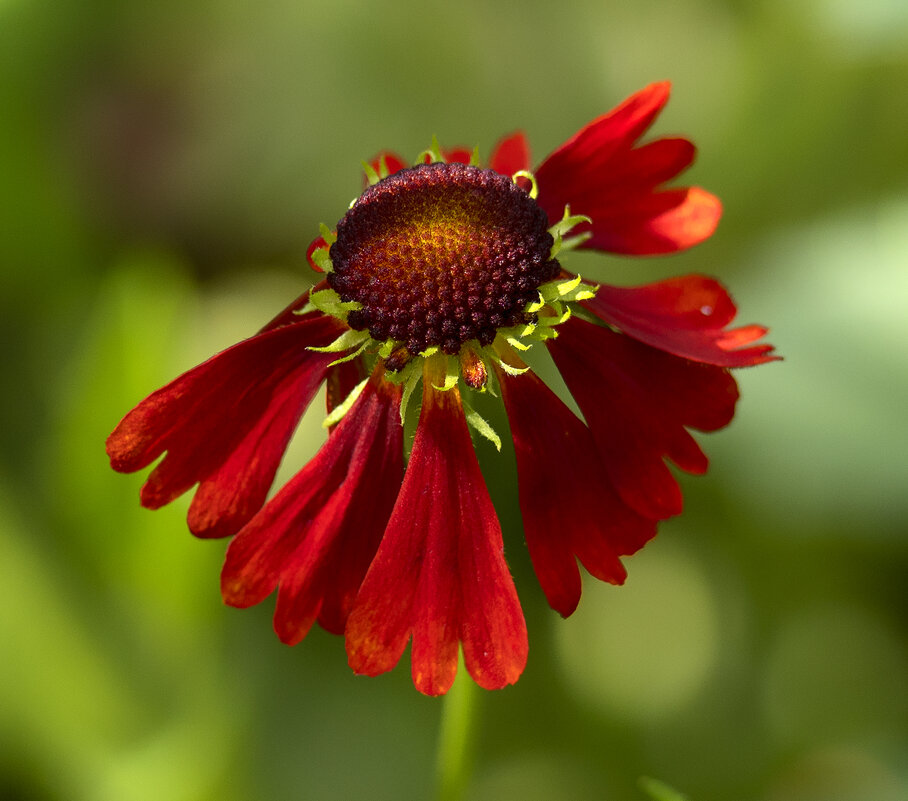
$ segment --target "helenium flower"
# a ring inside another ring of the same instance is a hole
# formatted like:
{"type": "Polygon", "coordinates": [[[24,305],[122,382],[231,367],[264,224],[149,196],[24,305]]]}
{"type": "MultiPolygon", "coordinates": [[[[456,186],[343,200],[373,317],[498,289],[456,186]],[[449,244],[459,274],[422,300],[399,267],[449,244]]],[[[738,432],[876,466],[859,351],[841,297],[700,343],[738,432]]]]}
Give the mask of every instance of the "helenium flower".
{"type": "Polygon", "coordinates": [[[716,280],[694,274],[632,288],[586,282],[563,267],[564,256],[576,248],[635,255],[672,254],[711,236],[722,212],[719,200],[704,189],[664,187],[694,160],[694,145],[681,137],[636,144],[668,100],[669,85],[653,84],[583,128],[530,172],[529,149],[522,133],[501,140],[484,167],[475,153],[432,146],[410,166],[388,151],[366,165],[367,187],[333,229],[325,227],[309,248],[309,261],[322,279],[255,335],[219,354],[149,396],[127,415],[107,440],[113,469],[134,472],[166,453],[142,487],[141,504],[156,509],[198,485],[188,512],[189,529],[198,537],[232,537],[221,578],[223,599],[238,608],[256,604],[278,589],[274,625],[281,641],[299,643],[314,623],[345,637],[349,664],[356,673],[375,675],[393,668],[411,640],[412,675],[418,691],[444,694],[454,681],[461,646],[468,673],[485,689],[516,682],[527,660],[528,638],[522,610],[505,560],[501,529],[474,450],[470,429],[500,446],[500,437],[469,403],[477,392],[493,393],[503,401],[516,455],[519,498],[529,555],[549,604],[565,617],[574,611],[582,594],[579,564],[600,580],[621,584],[627,576],[620,557],[634,553],[655,535],[658,521],[681,512],[681,493],[665,459],[690,473],[704,473],[708,461],[689,430],[714,431],[731,421],[739,393],[729,370],[773,360],[760,325],[729,328],[737,309],[716,280]],[[327,385],[328,439],[311,461],[269,500],[268,494],[293,430],[323,383],[327,385]],[[547,350],[581,411],[582,420],[526,365],[533,349],[547,350]],[[405,464],[404,414],[422,394],[416,435],[405,464]]]}

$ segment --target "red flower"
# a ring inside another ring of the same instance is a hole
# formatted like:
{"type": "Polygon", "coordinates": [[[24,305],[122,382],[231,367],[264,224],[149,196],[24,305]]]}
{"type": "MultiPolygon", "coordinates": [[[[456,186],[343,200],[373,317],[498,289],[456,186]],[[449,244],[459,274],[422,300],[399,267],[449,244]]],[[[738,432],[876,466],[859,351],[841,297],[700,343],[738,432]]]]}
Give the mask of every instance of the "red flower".
{"type": "Polygon", "coordinates": [[[256,604],[277,588],[275,628],[283,642],[299,643],[315,621],[346,638],[349,664],[357,674],[377,675],[395,666],[410,640],[414,684],[425,694],[445,693],[454,679],[460,647],[469,673],[484,688],[499,688],[518,680],[527,658],[527,632],[504,556],[501,529],[482,477],[467,426],[501,446],[497,434],[467,403],[471,392],[500,389],[515,448],[520,502],[529,554],[550,605],[566,617],[576,608],[582,590],[578,562],[600,580],[621,584],[627,576],[620,557],[634,553],[655,535],[658,521],[681,511],[681,492],[664,459],[691,473],[703,473],[708,461],[688,430],[714,431],[733,417],[738,388],[727,370],[774,360],[760,325],[728,329],[737,310],[716,280],[694,275],[630,289],[582,282],[563,268],[557,256],[575,247],[638,255],[677,252],[711,236],[722,211],[718,199],[699,188],[663,188],[695,157],[693,144],[677,137],[636,145],[668,99],[669,85],[653,84],[584,128],[529,173],[529,149],[522,133],[501,140],[484,170],[468,150],[429,148],[412,167],[388,151],[370,163],[367,188],[332,232],[325,227],[306,255],[326,280],[294,302],[258,334],[223,352],[154,393],[127,415],[107,441],[111,464],[117,471],[136,471],[166,453],[141,490],[142,505],[156,509],[198,484],[188,515],[191,532],[202,537],[234,536],[221,577],[224,600],[235,607],[256,604]],[[290,436],[323,380],[327,385],[329,438],[316,456],[269,501],[265,501],[290,436]],[[581,421],[524,363],[518,353],[544,342],[586,419],[581,421]],[[420,380],[423,398],[415,439],[404,474],[403,416],[420,380]]]}

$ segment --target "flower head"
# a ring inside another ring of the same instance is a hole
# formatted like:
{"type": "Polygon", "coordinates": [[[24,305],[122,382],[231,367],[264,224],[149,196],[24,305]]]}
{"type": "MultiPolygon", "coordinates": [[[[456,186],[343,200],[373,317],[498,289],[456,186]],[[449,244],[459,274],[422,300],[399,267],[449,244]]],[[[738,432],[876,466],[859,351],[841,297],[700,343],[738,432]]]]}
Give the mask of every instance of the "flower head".
{"type": "Polygon", "coordinates": [[[415,687],[426,694],[444,694],[454,680],[460,648],[469,674],[484,688],[499,688],[518,680],[529,648],[525,621],[505,559],[501,529],[475,453],[469,429],[500,447],[500,437],[469,403],[475,392],[496,394],[504,404],[515,449],[520,506],[529,553],[549,605],[567,617],[582,594],[579,564],[599,579],[620,585],[627,574],[620,558],[634,553],[655,535],[658,521],[681,512],[681,492],[665,460],[691,473],[704,473],[708,461],[689,430],[713,431],[727,425],[734,413],[738,389],[728,370],[774,360],[762,326],[729,327],[737,310],[719,282],[696,274],[629,289],[581,281],[560,263],[574,247],[640,255],[677,252],[710,237],[722,212],[718,199],[700,188],[664,188],[695,157],[692,143],[676,137],[636,144],[668,99],[669,84],[653,84],[582,129],[530,173],[529,149],[521,133],[501,140],[484,168],[475,153],[432,146],[410,165],[388,152],[366,165],[367,186],[333,230],[325,227],[308,250],[310,265],[325,277],[254,336],[228,349],[149,396],[122,420],[106,443],[112,467],[135,472],[166,453],[142,488],[142,505],[156,509],[198,484],[189,512],[189,527],[198,537],[232,537],[220,581],[225,602],[243,608],[278,590],[274,626],[283,642],[298,643],[315,622],[344,637],[353,671],[373,676],[393,668],[409,642],[415,687]],[[267,495],[294,428],[322,384],[327,384],[328,439],[312,460],[269,501],[267,495]],[[584,416],[582,420],[529,368],[534,349],[547,349],[584,416]],[[405,467],[403,421],[422,384],[416,436],[405,467]]]}

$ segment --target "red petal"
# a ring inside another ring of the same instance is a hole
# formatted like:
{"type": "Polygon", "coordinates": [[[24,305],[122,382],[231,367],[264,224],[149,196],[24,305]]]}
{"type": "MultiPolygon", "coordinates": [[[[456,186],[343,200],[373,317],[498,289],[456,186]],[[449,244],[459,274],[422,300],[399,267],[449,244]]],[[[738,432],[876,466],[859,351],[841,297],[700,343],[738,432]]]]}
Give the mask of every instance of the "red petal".
{"type": "Polygon", "coordinates": [[[577,183],[581,186],[588,182],[589,169],[604,167],[617,152],[629,150],[635,141],[648,129],[668,100],[670,91],[670,83],[663,82],[650,85],[630,97],[617,107],[588,124],[546,158],[536,171],[536,177],[544,191],[558,193],[556,188],[569,187],[577,183]]]}
{"type": "Polygon", "coordinates": [[[381,161],[384,157],[386,167],[389,175],[397,172],[409,166],[400,156],[390,151],[382,151],[369,162],[373,169],[380,174],[381,161]]]}
{"type": "Polygon", "coordinates": [[[570,205],[572,213],[590,216],[593,225],[577,227],[576,232],[591,231],[592,236],[582,247],[627,254],[644,255],[673,252],[691,247],[712,234],[721,215],[721,205],[715,197],[699,188],[656,191],[658,187],[688,167],[695,155],[695,148],[687,139],[665,138],[634,149],[634,144],[651,124],[668,99],[669,83],[652,85],[628,99],[619,107],[589,124],[547,158],[535,173],[539,187],[538,203],[547,213],[552,223],[561,219],[565,205],[570,205]]]}
{"type": "Polygon", "coordinates": [[[626,503],[643,515],[660,519],[680,513],[682,506],[680,488],[662,458],[667,457],[684,470],[695,473],[705,472],[708,461],[686,428],[710,431],[723,427],[731,420],[738,395],[735,382],[724,368],[689,361],[653,348],[605,328],[573,318],[559,328],[559,337],[547,343],[557,366],[586,419],[613,484],[626,503]]]}
{"type": "Polygon", "coordinates": [[[626,209],[629,200],[633,202],[649,195],[658,186],[675,176],[693,161],[695,154],[695,146],[686,139],[674,138],[664,138],[639,147],[622,152],[620,156],[601,166],[596,172],[597,180],[589,180],[574,187],[569,200],[572,210],[582,208],[590,215],[595,211],[598,217],[619,214],[626,209]]]}
{"type": "Polygon", "coordinates": [[[730,330],[724,328],[735,318],[736,308],[727,292],[718,281],[701,275],[688,275],[633,288],[600,285],[595,297],[583,304],[605,322],[618,328],[628,335],[649,345],[685,358],[725,367],[739,367],[755,365],[780,358],[769,354],[774,346],[764,344],[746,348],[742,347],[766,334],[767,328],[752,325],[730,330]]]}
{"type": "Polygon", "coordinates": [[[635,552],[657,533],[655,522],[636,513],[622,501],[608,480],[588,429],[558,397],[532,372],[513,377],[497,369],[514,443],[517,465],[520,503],[527,545],[538,577],[550,605],[565,618],[575,610],[581,596],[581,583],[575,557],[597,578],[617,584],[623,583],[626,573],[618,557],[635,552]]]}
{"type": "MultiPolygon", "coordinates": [[[[630,255],[651,255],[671,253],[689,248],[705,240],[715,231],[722,214],[722,206],[718,198],[698,187],[634,195],[632,189],[628,189],[624,204],[617,206],[587,207],[571,204],[571,212],[585,214],[593,219],[592,237],[584,242],[580,247],[630,255]]],[[[584,224],[576,229],[577,234],[590,228],[584,224]]]]}
{"type": "Polygon", "coordinates": [[[529,146],[525,136],[521,131],[499,140],[493,149],[490,160],[490,168],[499,173],[510,176],[519,171],[529,170],[531,162],[529,146]]]}
{"type": "Polygon", "coordinates": [[[305,636],[317,616],[329,631],[341,634],[354,597],[378,546],[402,480],[403,464],[402,429],[399,418],[400,388],[382,380],[378,371],[315,457],[241,530],[229,547],[221,578],[224,601],[243,608],[260,602],[280,584],[274,627],[283,642],[294,644],[305,636]]]}
{"type": "Polygon", "coordinates": [[[383,540],[360,591],[346,627],[347,649],[350,666],[357,674],[376,675],[394,668],[412,635],[412,671],[415,687],[427,695],[446,693],[456,674],[458,642],[462,642],[467,669],[479,685],[492,690],[517,681],[528,656],[526,628],[514,586],[504,559],[500,528],[476,458],[456,388],[443,393],[431,387],[444,377],[427,374],[424,380],[423,409],[403,484],[383,540]]]}
{"type": "Polygon", "coordinates": [[[288,443],[302,415],[321,383],[324,371],[320,368],[294,374],[273,389],[266,410],[213,473],[202,478],[189,508],[187,521],[190,531],[198,537],[214,538],[233,535],[262,507],[288,443]]]}
{"type": "Polygon", "coordinates": [[[210,482],[203,492],[216,510],[207,515],[196,505],[192,517],[200,535],[233,533],[263,502],[290,433],[320,384],[333,355],[309,351],[306,346],[327,344],[343,330],[336,320],[321,315],[257,335],[221,353],[149,396],[125,417],[106,441],[112,468],[121,472],[139,471],[167,450],[167,455],[153,471],[142,490],[142,504],[152,509],[166,504],[199,482],[210,482]],[[256,458],[249,460],[246,455],[255,450],[256,458]]]}
{"type": "Polygon", "coordinates": [[[469,164],[473,154],[471,150],[463,147],[458,147],[451,149],[443,149],[442,154],[446,162],[450,163],[455,162],[463,164],[469,164]]]}

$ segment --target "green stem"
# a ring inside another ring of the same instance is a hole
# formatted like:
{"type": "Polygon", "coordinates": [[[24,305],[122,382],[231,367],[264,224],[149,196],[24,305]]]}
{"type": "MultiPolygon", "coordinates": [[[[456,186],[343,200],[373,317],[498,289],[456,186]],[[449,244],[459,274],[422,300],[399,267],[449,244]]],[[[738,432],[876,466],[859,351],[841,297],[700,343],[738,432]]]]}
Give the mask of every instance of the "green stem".
{"type": "Polygon", "coordinates": [[[478,689],[461,664],[458,678],[443,700],[442,712],[437,755],[438,801],[461,801],[464,797],[472,774],[478,694],[478,689]]]}

